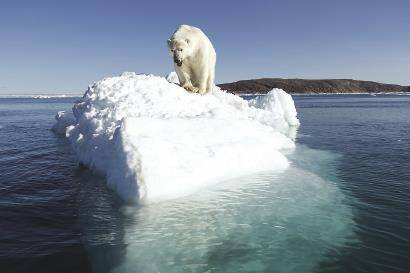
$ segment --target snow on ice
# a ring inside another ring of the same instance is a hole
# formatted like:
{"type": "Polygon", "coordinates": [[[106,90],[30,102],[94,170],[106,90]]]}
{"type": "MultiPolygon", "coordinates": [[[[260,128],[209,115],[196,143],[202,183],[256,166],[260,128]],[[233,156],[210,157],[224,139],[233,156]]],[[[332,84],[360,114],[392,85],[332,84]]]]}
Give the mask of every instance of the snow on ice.
{"type": "Polygon", "coordinates": [[[274,89],[267,94],[250,101],[245,100],[240,97],[223,91],[216,87],[208,94],[202,96],[188,92],[176,84],[178,80],[173,73],[165,77],[127,72],[119,76],[106,78],[91,85],[81,100],[74,105],[73,113],[59,112],[56,116],[57,122],[53,128],[56,132],[67,136],[80,162],[88,166],[93,170],[106,176],[109,187],[113,189],[123,198],[129,201],[141,199],[149,201],[155,201],[188,195],[206,186],[225,180],[258,172],[286,169],[289,163],[282,151],[294,148],[291,134],[299,124],[294,103],[290,95],[279,89],[274,89]]]}

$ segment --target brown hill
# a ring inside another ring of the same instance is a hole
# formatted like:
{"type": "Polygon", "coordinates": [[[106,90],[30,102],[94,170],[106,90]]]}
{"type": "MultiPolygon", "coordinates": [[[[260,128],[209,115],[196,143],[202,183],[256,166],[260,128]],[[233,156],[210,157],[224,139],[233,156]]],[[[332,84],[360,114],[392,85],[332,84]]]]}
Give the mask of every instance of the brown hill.
{"type": "Polygon", "coordinates": [[[219,84],[218,86],[225,90],[234,93],[246,93],[250,94],[255,93],[265,93],[269,91],[273,88],[279,88],[284,90],[289,93],[368,93],[391,92],[410,92],[410,86],[404,86],[392,84],[386,84],[369,81],[364,81],[348,79],[326,79],[318,80],[296,79],[266,78],[260,78],[262,79],[243,80],[230,83],[219,84]]]}

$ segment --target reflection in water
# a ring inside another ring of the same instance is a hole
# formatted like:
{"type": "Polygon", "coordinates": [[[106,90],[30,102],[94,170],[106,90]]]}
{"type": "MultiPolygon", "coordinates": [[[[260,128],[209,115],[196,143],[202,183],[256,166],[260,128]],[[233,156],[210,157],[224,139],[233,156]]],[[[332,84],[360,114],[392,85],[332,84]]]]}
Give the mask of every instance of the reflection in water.
{"type": "Polygon", "coordinates": [[[353,237],[352,212],[346,204],[346,198],[333,182],[332,167],[335,158],[333,155],[304,148],[299,148],[291,157],[292,166],[283,173],[265,173],[225,182],[189,197],[150,204],[121,206],[119,202],[112,199],[112,193],[101,194],[101,185],[90,183],[91,189],[84,189],[84,193],[89,195],[84,207],[84,222],[87,244],[93,266],[95,272],[312,272],[329,251],[344,244],[353,237]]]}

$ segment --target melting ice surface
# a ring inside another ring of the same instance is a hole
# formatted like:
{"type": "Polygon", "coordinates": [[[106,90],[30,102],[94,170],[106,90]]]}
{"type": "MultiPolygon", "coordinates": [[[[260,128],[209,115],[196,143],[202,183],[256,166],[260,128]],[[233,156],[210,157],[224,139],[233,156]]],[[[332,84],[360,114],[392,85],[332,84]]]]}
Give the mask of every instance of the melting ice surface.
{"type": "Polygon", "coordinates": [[[268,95],[249,102],[237,96],[222,91],[217,87],[209,94],[203,96],[187,92],[177,85],[164,78],[151,75],[138,75],[134,73],[124,73],[120,76],[102,79],[89,88],[82,100],[74,105],[73,114],[61,112],[57,115],[57,123],[54,127],[55,131],[65,134],[69,139],[80,161],[95,171],[106,176],[108,185],[126,200],[141,199],[153,201],[189,195],[201,188],[227,179],[268,170],[284,170],[290,165],[282,150],[293,149],[295,144],[287,135],[299,123],[291,96],[279,89],[272,90],[268,95]]]}
{"type": "Polygon", "coordinates": [[[106,177],[108,185],[126,200],[143,199],[149,201],[168,199],[162,202],[148,202],[141,206],[130,205],[122,208],[122,224],[115,225],[109,215],[95,215],[96,211],[87,208],[84,216],[86,240],[94,272],[168,272],[314,272],[324,260],[328,252],[344,245],[352,236],[352,212],[346,204],[346,198],[337,186],[333,165],[336,159],[332,154],[303,147],[295,147],[293,140],[295,126],[299,124],[292,98],[282,90],[275,89],[265,96],[248,101],[215,88],[211,93],[204,96],[189,93],[171,82],[176,80],[172,75],[167,78],[125,73],[118,77],[107,78],[94,84],[73,108],[73,114],[59,112],[54,130],[68,137],[80,161],[106,177]],[[100,246],[124,246],[125,250],[114,247],[115,254],[106,254],[98,248],[100,246]]]}

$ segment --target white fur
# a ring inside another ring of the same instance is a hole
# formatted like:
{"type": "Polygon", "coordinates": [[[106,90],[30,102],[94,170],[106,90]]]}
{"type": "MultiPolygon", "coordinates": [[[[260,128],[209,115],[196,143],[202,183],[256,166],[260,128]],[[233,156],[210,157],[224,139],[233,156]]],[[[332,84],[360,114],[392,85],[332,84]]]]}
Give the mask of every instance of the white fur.
{"type": "Polygon", "coordinates": [[[168,41],[168,47],[174,59],[175,70],[178,76],[180,84],[182,87],[189,91],[204,94],[213,89],[214,81],[216,58],[216,53],[212,44],[206,35],[198,28],[186,25],[181,25],[168,41]]]}

